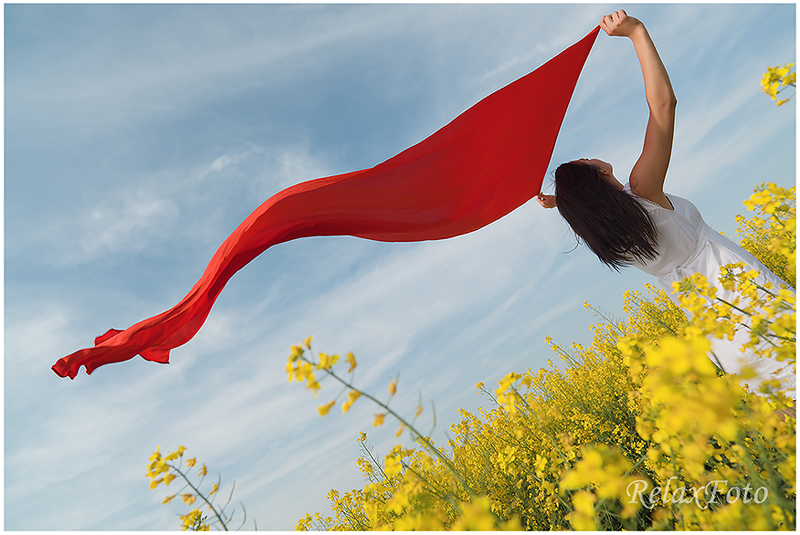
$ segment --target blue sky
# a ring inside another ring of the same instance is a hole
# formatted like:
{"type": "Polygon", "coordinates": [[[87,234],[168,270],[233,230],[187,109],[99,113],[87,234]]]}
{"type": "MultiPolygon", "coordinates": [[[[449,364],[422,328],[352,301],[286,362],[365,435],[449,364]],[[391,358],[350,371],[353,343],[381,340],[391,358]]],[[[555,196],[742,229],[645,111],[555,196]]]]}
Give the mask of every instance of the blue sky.
{"type": "MultiPolygon", "coordinates": [[[[421,393],[426,408],[421,425],[427,431],[434,401],[438,423],[432,436],[442,444],[461,407],[472,411],[485,403],[473,386],[480,380],[491,386],[506,373],[544,366],[553,355],[543,340],[551,334],[558,343],[589,342],[596,318],[582,308],[584,300],[620,317],[624,289],[641,289],[649,277],[633,270],[610,272],[576,242],[556,212],[543,210],[534,201],[476,233],[440,242],[388,244],[347,237],[307,238],[273,247],[230,280],[200,333],[162,366],[136,359],[69,380],[58,378],[49,368],[58,358],[84,347],[109,328],[123,328],[171,307],[187,293],[220,243],[262,200],[296,182],[373,166],[429,135],[481,98],[539,66],[593,29],[603,15],[621,6],[646,23],[670,74],[679,103],[673,157],[666,190],[694,201],[710,225],[731,235],[753,185],[769,180],[786,187],[795,183],[795,100],[778,109],[758,85],[766,67],[796,61],[795,5],[563,5],[5,5],[5,357],[4,378],[5,528],[11,530],[176,529],[182,506],[160,504],[165,492],[149,490],[144,470],[151,451],[184,445],[226,483],[236,480],[235,500],[241,500],[260,529],[289,530],[306,511],[327,511],[326,492],[361,486],[356,439],[361,430],[381,456],[397,442],[394,424],[372,430],[373,406],[360,399],[346,416],[337,409],[320,419],[315,408],[339,392],[326,382],[318,399],[287,379],[284,369],[290,346],[313,334],[317,351],[356,353],[358,386],[382,395],[392,377],[401,376],[394,408],[410,415],[421,393]]],[[[556,145],[550,172],[562,161],[591,156],[611,161],[623,182],[639,154],[647,117],[641,73],[630,41],[601,33],[584,69],[556,145]]]]}

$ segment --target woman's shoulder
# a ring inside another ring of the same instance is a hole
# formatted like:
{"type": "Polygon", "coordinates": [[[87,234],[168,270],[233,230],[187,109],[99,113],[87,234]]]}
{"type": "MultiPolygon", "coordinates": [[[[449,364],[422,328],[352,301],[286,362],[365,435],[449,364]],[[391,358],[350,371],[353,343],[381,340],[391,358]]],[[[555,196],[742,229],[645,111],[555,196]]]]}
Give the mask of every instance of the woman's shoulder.
{"type": "Polygon", "coordinates": [[[629,182],[624,185],[623,190],[641,201],[643,205],[661,208],[668,211],[674,211],[675,208],[669,197],[665,193],[661,192],[657,195],[653,194],[644,196],[638,192],[634,192],[630,183],[629,182]]]}
{"type": "Polygon", "coordinates": [[[631,191],[629,184],[626,184],[623,189],[637,200],[650,214],[656,221],[663,222],[677,219],[689,221],[692,225],[699,228],[705,223],[697,207],[689,200],[679,196],[669,193],[664,195],[672,208],[668,209],[653,201],[637,195],[631,191]]]}

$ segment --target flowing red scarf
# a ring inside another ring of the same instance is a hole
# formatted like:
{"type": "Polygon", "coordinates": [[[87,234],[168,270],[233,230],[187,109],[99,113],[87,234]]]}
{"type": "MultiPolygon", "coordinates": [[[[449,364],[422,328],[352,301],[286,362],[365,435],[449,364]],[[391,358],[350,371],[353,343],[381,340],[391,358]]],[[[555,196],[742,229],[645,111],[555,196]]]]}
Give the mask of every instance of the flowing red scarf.
{"type": "Polygon", "coordinates": [[[83,364],[88,375],[101,365],[133,359],[137,354],[152,362],[168,363],[170,350],[188,342],[202,326],[221,290],[233,275],[270,246],[302,237],[348,235],[386,242],[399,242],[443,239],[472,232],[508,214],[539,193],[561,125],[583,65],[599,31],[599,26],[577,43],[531,73],[489,95],[429,137],[373,168],[299,183],[276,194],[263,203],[224,241],[191,291],[173,308],[122,331],[113,329],[95,339],[95,345],[58,360],[52,368],[58,376],[74,378],[83,364]]]}

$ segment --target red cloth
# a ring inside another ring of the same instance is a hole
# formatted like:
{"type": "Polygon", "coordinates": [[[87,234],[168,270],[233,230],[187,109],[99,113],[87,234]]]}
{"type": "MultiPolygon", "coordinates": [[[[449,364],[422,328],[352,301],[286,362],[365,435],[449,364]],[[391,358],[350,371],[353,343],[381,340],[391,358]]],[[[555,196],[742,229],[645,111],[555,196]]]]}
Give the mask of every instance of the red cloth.
{"type": "Polygon", "coordinates": [[[202,326],[214,302],[231,276],[272,245],[303,237],[316,236],[350,235],[379,241],[396,242],[444,239],[471,232],[499,219],[538,194],[551,157],[556,138],[583,65],[599,31],[599,26],[584,38],[536,70],[481,100],[431,136],[373,168],[301,183],[277,193],[255,210],[225,241],[215,253],[200,280],[182,301],[166,312],[140,322],[123,331],[111,330],[96,339],[93,348],[83,349],[59,360],[52,368],[58,376],[74,378],[83,364],[88,374],[101,365],[128,360],[139,354],[146,360],[167,364],[170,350],[189,341],[202,326]]]}

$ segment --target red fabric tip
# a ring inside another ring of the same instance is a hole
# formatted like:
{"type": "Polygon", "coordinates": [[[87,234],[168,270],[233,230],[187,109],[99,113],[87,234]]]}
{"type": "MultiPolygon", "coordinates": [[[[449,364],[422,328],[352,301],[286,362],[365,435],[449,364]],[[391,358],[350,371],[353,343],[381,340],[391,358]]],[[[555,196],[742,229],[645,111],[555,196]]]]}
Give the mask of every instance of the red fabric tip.
{"type": "Polygon", "coordinates": [[[565,114],[580,73],[600,27],[533,72],[484,98],[426,139],[373,168],[296,184],[274,195],[254,211],[218,248],[201,278],[182,301],[168,311],[138,323],[123,331],[111,330],[96,339],[94,347],[81,350],[59,360],[52,368],[58,376],[74,378],[82,365],[89,374],[101,365],[128,360],[139,354],[148,361],[168,363],[170,350],[188,342],[202,326],[215,300],[231,276],[272,245],[303,237],[347,235],[388,242],[399,242],[443,239],[472,232],[502,217],[538,194],[565,114]]]}

